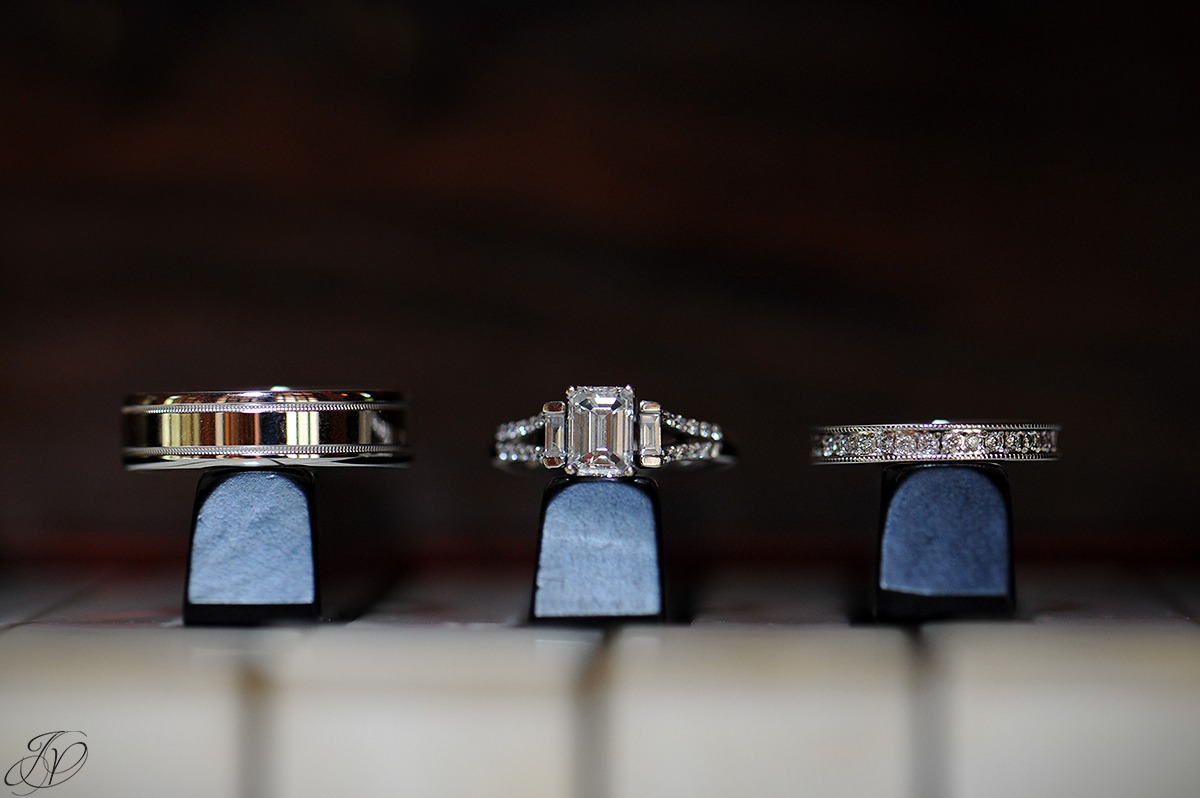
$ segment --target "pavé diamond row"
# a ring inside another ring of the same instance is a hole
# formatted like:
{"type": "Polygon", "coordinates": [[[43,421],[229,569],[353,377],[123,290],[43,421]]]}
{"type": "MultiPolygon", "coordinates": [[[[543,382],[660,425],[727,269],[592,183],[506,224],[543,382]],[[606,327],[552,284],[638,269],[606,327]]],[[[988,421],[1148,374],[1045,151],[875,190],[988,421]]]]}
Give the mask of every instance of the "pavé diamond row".
{"type": "Polygon", "coordinates": [[[947,461],[1057,460],[1059,426],[1047,424],[1000,423],[956,423],[936,421],[923,424],[893,424],[820,427],[812,431],[812,459],[814,463],[852,463],[947,461]]]}
{"type": "Polygon", "coordinates": [[[630,386],[582,386],[566,390],[566,401],[546,402],[540,415],[500,425],[495,434],[495,461],[501,465],[524,465],[530,467],[562,468],[570,475],[613,478],[632,476],[638,468],[655,468],[668,464],[706,464],[731,462],[720,426],[667,412],[656,402],[636,399],[630,386]],[[540,433],[540,443],[533,440],[540,433]]]}
{"type": "Polygon", "coordinates": [[[545,422],[541,414],[527,419],[510,422],[500,426],[496,431],[495,440],[499,443],[519,440],[532,432],[540,430],[544,427],[545,422]]]}

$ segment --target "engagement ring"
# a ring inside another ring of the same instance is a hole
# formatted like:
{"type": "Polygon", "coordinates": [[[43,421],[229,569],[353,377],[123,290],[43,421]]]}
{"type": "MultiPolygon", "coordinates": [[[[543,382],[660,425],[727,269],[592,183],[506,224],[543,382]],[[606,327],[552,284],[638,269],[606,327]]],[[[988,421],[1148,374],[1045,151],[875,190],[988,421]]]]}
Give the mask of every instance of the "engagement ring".
{"type": "Polygon", "coordinates": [[[636,399],[631,386],[584,386],[568,388],[565,401],[547,402],[539,415],[501,425],[495,434],[494,463],[503,466],[562,468],[569,475],[612,478],[633,476],[637,468],[651,469],[669,465],[685,466],[731,464],[734,459],[720,426],[664,411],[657,402],[636,399]]]}
{"type": "Polygon", "coordinates": [[[122,409],[124,465],[132,469],[169,468],[197,468],[238,465],[404,465],[411,459],[404,418],[409,404],[400,393],[354,390],[295,390],[281,386],[265,390],[163,394],[140,394],[129,397],[122,409]]]}

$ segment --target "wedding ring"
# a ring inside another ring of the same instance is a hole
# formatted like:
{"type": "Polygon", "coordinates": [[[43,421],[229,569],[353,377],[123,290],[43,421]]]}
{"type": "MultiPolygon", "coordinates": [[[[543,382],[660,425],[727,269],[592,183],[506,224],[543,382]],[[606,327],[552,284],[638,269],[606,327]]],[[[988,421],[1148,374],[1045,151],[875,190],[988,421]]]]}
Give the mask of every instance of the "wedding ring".
{"type": "Polygon", "coordinates": [[[998,461],[1054,460],[1058,458],[1058,440],[1060,429],[1059,425],[1016,422],[994,423],[954,422],[937,420],[929,423],[854,425],[816,427],[812,431],[812,462],[817,464],[970,461],[992,462],[998,461]]]}
{"type": "Polygon", "coordinates": [[[197,468],[240,465],[298,465],[302,466],[353,465],[395,466],[409,463],[411,453],[404,421],[409,403],[397,392],[350,390],[294,390],[283,386],[262,390],[160,394],[139,394],[128,397],[123,408],[123,461],[129,469],[197,468]]]}
{"type": "Polygon", "coordinates": [[[631,386],[584,386],[567,388],[565,401],[547,402],[539,415],[500,425],[495,434],[493,463],[502,466],[561,468],[569,475],[612,478],[632,476],[638,468],[732,464],[734,458],[720,426],[664,411],[657,402],[636,399],[631,386]]]}

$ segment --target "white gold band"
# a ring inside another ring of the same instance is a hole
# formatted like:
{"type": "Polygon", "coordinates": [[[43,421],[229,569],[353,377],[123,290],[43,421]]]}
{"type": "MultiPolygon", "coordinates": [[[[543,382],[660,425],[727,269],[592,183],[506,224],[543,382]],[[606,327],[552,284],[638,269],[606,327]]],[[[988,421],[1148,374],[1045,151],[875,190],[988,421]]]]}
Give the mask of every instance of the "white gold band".
{"type": "Polygon", "coordinates": [[[812,430],[812,462],[818,464],[970,461],[1057,460],[1060,427],[1054,424],[949,422],[940,420],[928,423],[821,426],[812,430]]]}

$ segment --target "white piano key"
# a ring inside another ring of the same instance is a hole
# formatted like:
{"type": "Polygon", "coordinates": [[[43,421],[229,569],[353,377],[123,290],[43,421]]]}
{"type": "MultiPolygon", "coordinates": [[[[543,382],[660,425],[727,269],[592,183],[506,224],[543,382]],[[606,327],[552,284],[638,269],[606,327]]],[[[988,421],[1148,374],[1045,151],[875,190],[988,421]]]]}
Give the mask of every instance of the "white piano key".
{"type": "Polygon", "coordinates": [[[604,784],[592,784],[597,793],[620,798],[679,796],[694,798],[743,795],[899,798],[912,795],[913,670],[910,641],[900,629],[815,625],[764,627],[736,626],[632,628],[619,632],[608,654],[602,734],[609,765],[604,784]]]}
{"type": "Polygon", "coordinates": [[[696,626],[727,624],[823,624],[846,625],[854,612],[862,610],[866,593],[865,587],[840,569],[780,569],[756,568],[724,571],[697,591],[696,603],[697,607],[692,623],[696,626]]]}
{"type": "Polygon", "coordinates": [[[96,583],[96,577],[90,574],[71,569],[39,569],[23,568],[18,572],[11,571],[0,573],[0,629],[37,618],[77,596],[96,583]]]}
{"type": "Polygon", "coordinates": [[[90,583],[83,589],[33,619],[34,623],[60,626],[105,627],[140,627],[177,626],[182,623],[181,608],[183,589],[183,574],[154,572],[142,574],[109,574],[90,583]]]}
{"type": "Polygon", "coordinates": [[[516,626],[522,623],[529,609],[533,572],[514,572],[510,569],[460,567],[453,569],[444,568],[412,575],[402,579],[378,602],[349,626],[357,627],[395,624],[516,626]]]}
{"type": "Polygon", "coordinates": [[[313,632],[263,674],[269,711],[267,795],[292,797],[350,794],[357,796],[497,796],[562,798],[575,791],[579,758],[577,688],[600,639],[596,633],[529,629],[367,625],[355,628],[324,627],[313,632]]]}
{"type": "Polygon", "coordinates": [[[1053,623],[940,624],[922,630],[928,665],[923,677],[929,687],[932,741],[926,741],[924,767],[934,774],[938,794],[958,798],[1129,798],[1176,798],[1196,794],[1200,773],[1200,628],[1188,622],[1061,621],[1053,623]]]}
{"type": "MultiPolygon", "coordinates": [[[[0,635],[0,769],[9,769],[31,753],[27,745],[35,736],[54,731],[73,732],[57,742],[59,750],[79,742],[87,746],[87,758],[69,780],[54,787],[55,796],[207,796],[240,794],[244,786],[246,660],[262,637],[246,631],[145,627],[78,626],[41,623],[19,626],[0,635]]],[[[9,788],[23,794],[27,789],[19,784],[9,788]]],[[[9,782],[16,780],[17,770],[9,772],[9,782]]],[[[82,748],[72,748],[75,759],[82,748]]],[[[61,770],[72,764],[64,759],[61,770]]]]}
{"type": "Polygon", "coordinates": [[[1185,617],[1170,602],[1166,593],[1153,579],[1114,565],[1072,566],[1026,564],[1017,569],[1018,616],[1041,623],[1126,621],[1130,623],[1142,621],[1153,623],[1185,617]]]}

